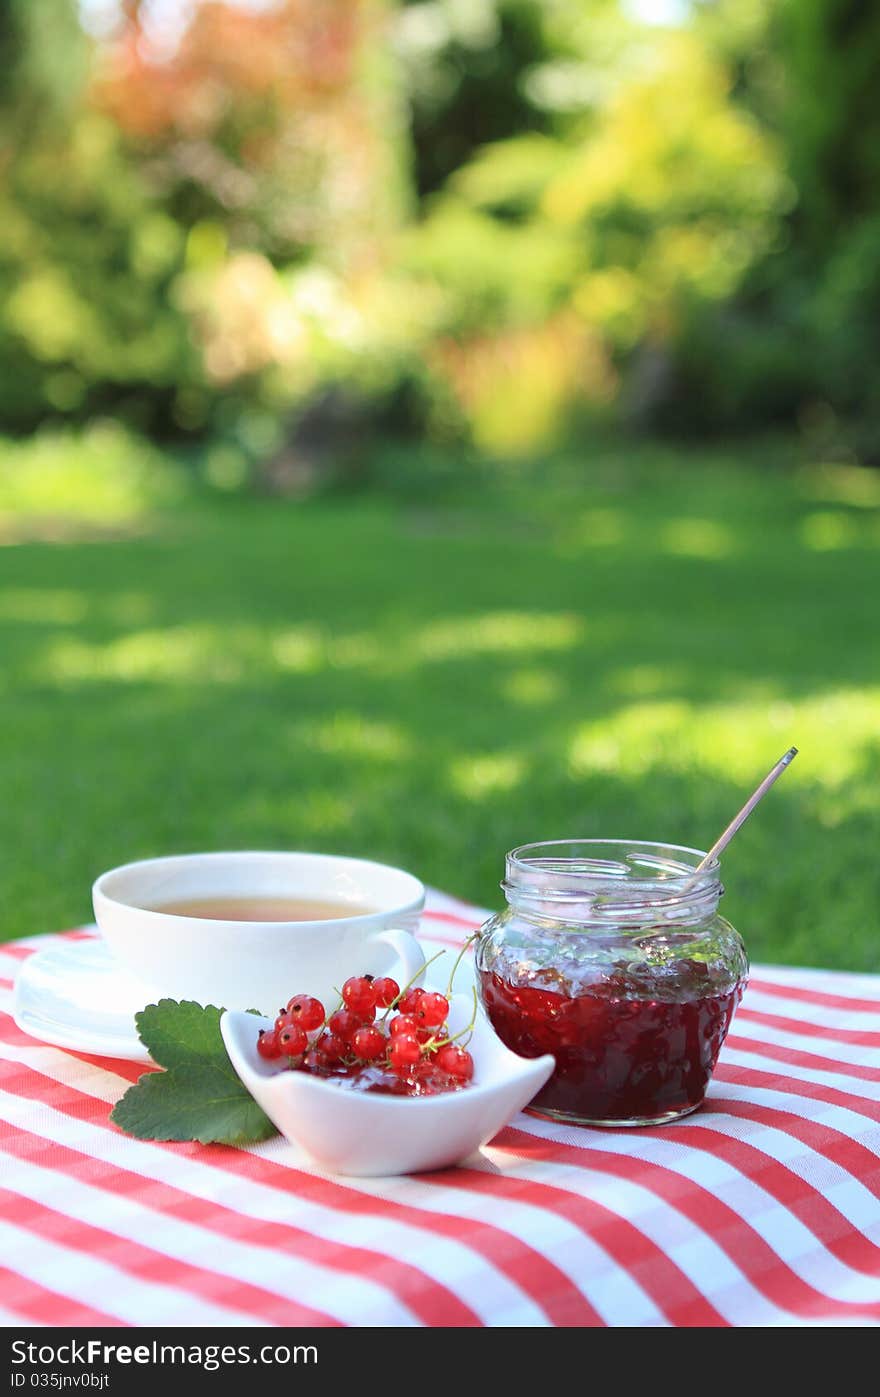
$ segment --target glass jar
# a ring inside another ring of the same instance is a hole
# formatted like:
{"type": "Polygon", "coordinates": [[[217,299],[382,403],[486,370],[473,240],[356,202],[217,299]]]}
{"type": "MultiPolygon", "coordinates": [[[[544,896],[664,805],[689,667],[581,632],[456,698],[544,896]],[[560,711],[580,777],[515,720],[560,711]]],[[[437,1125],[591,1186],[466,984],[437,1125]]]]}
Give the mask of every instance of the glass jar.
{"type": "Polygon", "coordinates": [[[657,1125],[677,1119],[700,1107],[748,975],[748,958],[740,935],[716,910],[722,891],[717,860],[696,875],[694,871],[704,854],[685,847],[644,842],[583,840],[525,845],[507,854],[504,889],[509,907],[483,924],[477,941],[476,962],[482,1003],[498,1035],[512,1050],[528,1058],[551,1052],[557,1069],[527,1109],[533,1113],[583,1125],[622,1126],[657,1125]]]}

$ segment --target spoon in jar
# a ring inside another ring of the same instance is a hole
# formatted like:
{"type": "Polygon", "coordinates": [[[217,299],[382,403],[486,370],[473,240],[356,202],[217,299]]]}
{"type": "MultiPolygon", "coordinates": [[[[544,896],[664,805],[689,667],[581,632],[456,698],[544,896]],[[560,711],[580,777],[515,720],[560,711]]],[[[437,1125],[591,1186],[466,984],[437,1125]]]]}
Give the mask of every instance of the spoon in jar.
{"type": "Polygon", "coordinates": [[[720,855],[750,814],[772,785],[796,756],[798,751],[797,747],[791,747],[779,760],[761,782],[738,813],[728,825],[694,870],[694,875],[698,874],[720,855]]]}

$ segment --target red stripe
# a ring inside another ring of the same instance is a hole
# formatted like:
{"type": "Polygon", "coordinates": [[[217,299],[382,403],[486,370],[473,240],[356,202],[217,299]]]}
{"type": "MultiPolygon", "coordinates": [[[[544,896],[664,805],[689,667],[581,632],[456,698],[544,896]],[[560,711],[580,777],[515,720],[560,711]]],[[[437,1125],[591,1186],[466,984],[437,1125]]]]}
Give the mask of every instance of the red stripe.
{"type": "MultiPolygon", "coordinates": [[[[880,1069],[865,1068],[855,1064],[842,1064],[834,1060],[822,1058],[812,1054],[799,1052],[795,1050],[778,1048],[778,1045],[762,1043],[736,1037],[732,1037],[728,1040],[731,1046],[746,1045],[746,1050],[754,1052],[769,1058],[796,1063],[800,1065],[815,1068],[845,1076],[848,1075],[873,1081],[880,1080],[880,1069]]],[[[784,1089],[817,1099],[838,1101],[842,1104],[857,1103],[850,1108],[859,1111],[872,1119],[876,1119],[872,1103],[863,1101],[864,1099],[851,1097],[846,1093],[833,1088],[819,1087],[815,1084],[802,1082],[797,1079],[781,1078],[768,1074],[761,1073],[753,1069],[743,1069],[729,1068],[722,1064],[719,1068],[717,1075],[720,1079],[736,1080],[734,1073],[740,1072],[745,1076],[751,1075],[752,1081],[756,1078],[766,1078],[770,1081],[775,1083],[777,1088],[780,1080],[786,1084],[784,1089]]],[[[860,1033],[859,1031],[844,1031],[824,1028],[814,1025],[805,1025],[800,1019],[785,1019],[776,1016],[763,1014],[758,1011],[747,1009],[740,1010],[740,1015],[758,1022],[764,1022],[779,1026],[795,1033],[813,1032],[815,1036],[832,1038],[842,1042],[858,1042],[862,1044],[867,1040],[872,1046],[875,1042],[880,1042],[880,1032],[876,1035],[860,1033]],[[849,1033],[858,1033],[858,1037],[848,1037],[849,1033]]],[[[844,996],[836,996],[826,995],[820,998],[821,992],[802,991],[794,992],[787,987],[783,987],[775,984],[770,987],[762,981],[754,981],[753,986],[782,997],[800,998],[808,1002],[827,1003],[827,1007],[842,1007],[848,1009],[860,1007],[867,1002],[854,999],[848,999],[844,996]],[[832,1004],[826,1002],[831,1000],[840,1001],[832,1004]]],[[[823,1312],[827,1311],[829,1306],[839,1306],[842,1313],[852,1318],[855,1311],[864,1312],[865,1307],[845,1302],[835,1302],[820,1296],[820,1304],[824,1307],[823,1312]]],[[[489,1179],[490,1183],[494,1180],[499,1178],[504,1179],[504,1185],[496,1190],[500,1194],[504,1192],[504,1186],[510,1185],[515,1189],[520,1188],[526,1181],[511,1179],[506,1179],[502,1176],[483,1175],[481,1171],[460,1171],[468,1174],[475,1172],[480,1180],[489,1179]]],[[[473,927],[473,921],[468,922],[463,918],[448,914],[429,911],[425,914],[427,918],[452,922],[473,927]]],[[[139,1075],[143,1068],[135,1063],[113,1064],[118,1075],[139,1075]]],[[[837,1229],[839,1233],[841,1215],[825,1203],[829,1211],[822,1220],[822,1225],[827,1228],[832,1222],[832,1216],[838,1219],[837,1229]]],[[[96,1063],[99,1067],[107,1068],[107,1059],[94,1058],[84,1054],[75,1054],[82,1060],[96,1063]]],[[[185,1153],[191,1149],[201,1158],[205,1158],[205,1150],[200,1147],[177,1147],[171,1146],[163,1148],[180,1149],[185,1153]]],[[[805,1287],[808,1295],[807,1304],[813,1304],[810,1297],[819,1294],[795,1276],[793,1278],[801,1287],[805,1287]]],[[[773,1259],[777,1264],[777,1268],[791,1276],[790,1270],[768,1248],[773,1259]]],[[[25,955],[29,954],[37,947],[29,948],[15,947],[13,954],[25,955]]],[[[557,1157],[561,1157],[563,1149],[574,1150],[582,1155],[582,1151],[577,1147],[565,1147],[554,1145],[554,1149],[558,1151],[557,1157]]],[[[388,1205],[389,1215],[400,1217],[402,1210],[396,1205],[388,1205]]],[[[741,1231],[751,1232],[749,1226],[741,1219],[734,1215],[741,1231]]],[[[451,1175],[438,1176],[437,1182],[442,1183],[445,1188],[449,1186],[451,1175]]],[[[743,1108],[741,1103],[735,1103],[743,1109],[731,1114],[747,1114],[753,1112],[753,1107],[743,1108]]],[[[869,1011],[880,1012],[880,1005],[876,1002],[868,1002],[869,1011]]],[[[719,1132],[714,1130],[709,1126],[704,1129],[713,1139],[717,1139],[719,1132]]],[[[236,1166],[230,1172],[243,1173],[253,1173],[248,1167],[243,1170],[236,1166]]],[[[571,1198],[584,1204],[588,1204],[590,1200],[582,1200],[578,1194],[572,1193],[571,1198]]],[[[302,1175],[303,1179],[320,1184],[326,1181],[315,1180],[314,1176],[302,1175]]],[[[686,1127],[691,1133],[705,1128],[693,1124],[686,1127]]],[[[701,1193],[698,1185],[691,1184],[690,1181],[684,1181],[689,1188],[701,1193]]],[[[768,1157],[758,1150],[754,1150],[755,1155],[759,1157],[761,1161],[765,1161],[768,1157]]],[[[621,1221],[615,1214],[609,1214],[615,1225],[619,1226],[621,1221]]],[[[255,1156],[240,1156],[236,1151],[236,1159],[255,1160],[255,1156]]],[[[433,1226],[437,1220],[437,1215],[431,1214],[428,1226],[433,1226]]],[[[637,1166],[646,1167],[643,1161],[627,1161],[637,1166]]],[[[591,1164],[594,1155],[605,1153],[590,1150],[590,1157],[591,1164]]],[[[727,1136],[722,1136],[723,1140],[729,1144],[738,1144],[742,1142],[731,1142],[727,1136]]],[[[613,1156],[613,1160],[619,1165],[622,1161],[622,1157],[613,1156]]],[[[651,1165],[650,1170],[655,1173],[662,1167],[651,1165]]],[[[460,942],[447,941],[447,938],[435,938],[446,941],[450,944],[459,945],[460,942]]],[[[219,1162],[214,1158],[210,1156],[212,1165],[217,1167],[219,1162]]],[[[302,1197],[302,1191],[298,1184],[294,1191],[302,1197]]],[[[24,1035],[20,1036],[25,1043],[35,1041],[29,1039],[24,1035]]],[[[776,1166],[786,1174],[792,1173],[781,1166],[776,1166]]],[[[541,1190],[553,1188],[552,1186],[538,1185],[541,1190]]],[[[563,1196],[568,1196],[568,1190],[558,1190],[563,1196]]],[[[718,1154],[723,1152],[713,1148],[710,1153],[718,1154]]],[[[465,1181],[457,1182],[458,1187],[465,1187],[465,1181]]],[[[425,1221],[421,1217],[418,1225],[424,1227],[425,1221]]],[[[761,1186],[766,1187],[763,1175],[760,1180],[761,1186]]],[[[841,1140],[850,1143],[847,1136],[841,1136],[841,1140]]],[[[672,1173],[675,1179],[674,1172],[663,1169],[663,1174],[672,1173]]],[[[532,1143],[535,1137],[524,1135],[532,1143]]],[[[287,1175],[294,1171],[285,1170],[282,1172],[287,1175]]],[[[359,1201],[363,1203],[363,1196],[357,1195],[359,1201]]],[[[798,1121],[802,1118],[793,1116],[793,1121],[798,1121]]],[[[846,1220],[842,1219],[846,1227],[850,1227],[846,1220]]],[[[508,1235],[502,1232],[500,1236],[505,1237],[508,1235]]],[[[530,1149],[528,1153],[534,1154],[534,1150],[530,1149]]],[[[268,1164],[268,1161],[259,1161],[263,1164],[268,1164]]],[[[320,1201],[326,1203],[326,1199],[317,1199],[320,1201]]],[[[874,1313],[873,1307],[869,1307],[871,1313],[874,1313]]],[[[746,1146],[747,1149],[753,1149],[753,1146],[746,1146]]],[[[524,1132],[512,1132],[521,1135],[524,1132]]],[[[228,1167],[225,1163],[219,1167],[228,1167]]],[[[792,1208],[791,1212],[796,1212],[796,1208],[792,1208]]],[[[631,1265],[627,1265],[627,1269],[632,1269],[631,1265]]],[[[276,1169],[280,1166],[269,1166],[276,1169]]],[[[643,1184],[645,1180],[637,1180],[643,1184]]],[[[540,1206],[548,1206],[546,1202],[540,1206]]],[[[557,1319],[557,1323],[565,1321],[557,1319]]],[[[808,1122],[807,1126],[815,1124],[808,1122]]],[[[674,1322],[684,1322],[680,1319],[674,1322]]],[[[780,1116],[788,1113],[781,1112],[780,1116]]],[[[515,1240],[508,1237],[508,1241],[515,1240]]],[[[82,936],[87,933],[78,933],[82,936]]],[[[214,1152],[213,1148],[211,1153],[213,1157],[214,1152]]],[[[430,1183],[434,1180],[425,1180],[430,1183]]],[[[469,1223],[468,1228],[474,1225],[469,1223]]],[[[796,1181],[802,1185],[801,1180],[796,1181]]],[[[822,1199],[823,1204],[827,1200],[822,1199]]]]}
{"type": "MultiPolygon", "coordinates": [[[[571,1323],[573,1313],[580,1324],[588,1321],[592,1312],[576,1286],[553,1263],[531,1247],[492,1225],[449,1217],[439,1218],[429,1211],[364,1197],[335,1183],[241,1152],[217,1146],[165,1145],[158,1146],[203,1160],[207,1157],[212,1166],[263,1182],[309,1200],[339,1211],[401,1219],[413,1225],[447,1235],[485,1257],[544,1309],[553,1324],[571,1323]]],[[[71,1087],[60,1088],[53,1082],[56,1093],[66,1092],[66,1099],[49,1103],[68,1115],[109,1129],[106,1104],[71,1087]]],[[[48,1099],[52,1091],[24,1081],[18,1086],[18,1095],[48,1099]]],[[[430,1320],[434,1323],[474,1324],[481,1322],[464,1304],[455,1300],[469,1320],[459,1317],[430,1320]]],[[[413,1306],[409,1289],[404,1287],[400,1296],[413,1306]]],[[[49,1080],[32,1073],[38,1082],[49,1080]]],[[[379,1262],[392,1264],[382,1256],[379,1262]]],[[[375,1259],[370,1272],[376,1273],[375,1259]]]]}
{"type": "MultiPolygon", "coordinates": [[[[710,1115],[717,1112],[733,1115],[766,1125],[798,1140],[815,1153],[822,1156],[850,1175],[876,1197],[880,1199],[880,1157],[875,1151],[849,1135],[824,1122],[818,1122],[777,1106],[771,1106],[715,1095],[703,1106],[703,1112],[710,1115]]],[[[880,1254],[880,1246],[873,1245],[873,1250],[880,1254]]]]}
{"type": "MultiPolygon", "coordinates": [[[[68,1056],[89,1065],[108,1071],[133,1085],[140,1077],[161,1069],[149,1063],[137,1062],[127,1059],[114,1058],[65,1049],[58,1050],[66,1052],[68,1056]]],[[[4,1041],[4,1030],[0,1025],[0,1041],[4,1041]]]]}
{"type": "MultiPolygon", "coordinates": [[[[126,1059],[119,1059],[84,1053],[56,1047],[55,1051],[64,1053],[71,1058],[113,1073],[131,1083],[136,1082],[140,1076],[158,1069],[146,1063],[139,1063],[126,1059]]],[[[23,1032],[5,1012],[0,1011],[0,1043],[5,1043],[11,1046],[19,1045],[30,1048],[53,1048],[54,1046],[23,1032]]]]}
{"type": "MultiPolygon", "coordinates": [[[[820,1071],[846,1077],[880,1083],[880,1069],[824,1057],[789,1047],[743,1037],[733,1033],[728,1036],[725,1046],[752,1053],[768,1059],[775,1060],[814,1071],[820,1071]]],[[[741,1011],[737,1011],[737,1022],[741,1011]]]]}
{"type": "MultiPolygon", "coordinates": [[[[413,1311],[425,1324],[472,1325],[481,1323],[473,1311],[443,1286],[412,1266],[366,1248],[326,1240],[288,1222],[266,1222],[188,1193],[181,1188],[155,1180],[146,1181],[140,1174],[30,1133],[26,1136],[0,1120],[0,1147],[17,1157],[43,1165],[106,1192],[128,1198],[146,1209],[196,1225],[236,1241],[286,1252],[345,1275],[369,1274],[413,1311]]],[[[59,1088],[54,1082],[46,1086],[21,1082],[21,1073],[10,1072],[0,1063],[0,1081],[6,1091],[56,1107],[59,1088]]],[[[300,1312],[314,1317],[293,1321],[296,1304],[272,1295],[275,1310],[279,1301],[289,1308],[285,1323],[327,1323],[329,1318],[305,1305],[300,1312]]],[[[88,1119],[89,1112],[76,1112],[79,1119],[88,1119]]]]}
{"type": "MultiPolygon", "coordinates": [[[[880,1303],[840,1302],[819,1292],[796,1274],[749,1223],[707,1188],[663,1165],[602,1150],[585,1141],[584,1146],[564,1144],[508,1126],[492,1144],[527,1157],[563,1161],[623,1178],[642,1186],[687,1218],[731,1259],[757,1292],[777,1306],[801,1318],[876,1317],[880,1314],[880,1303]]],[[[643,1128],[639,1135],[657,1136],[656,1128],[643,1128]]],[[[678,1137],[682,1147],[690,1142],[690,1130],[686,1142],[681,1131],[678,1137]]]]}
{"type": "Polygon", "coordinates": [[[827,1085],[731,1064],[719,1064],[715,1073],[715,1081],[727,1081],[738,1085],[762,1087],[823,1102],[829,1104],[842,1106],[870,1120],[880,1122],[880,1103],[827,1085]]]}
{"type": "Polygon", "coordinates": [[[0,941],[0,952],[12,954],[20,958],[24,958],[44,948],[41,943],[49,944],[56,939],[60,939],[76,941],[100,939],[100,935],[94,928],[82,927],[76,927],[53,932],[49,931],[37,934],[37,945],[23,944],[20,940],[0,941]]]}
{"type": "Polygon", "coordinates": [[[875,1197],[880,1197],[880,1161],[870,1150],[837,1131],[774,1108],[732,1101],[724,1097],[705,1102],[699,1118],[710,1120],[707,1126],[687,1124],[688,1143],[722,1158],[780,1202],[842,1263],[870,1277],[880,1276],[880,1248],[857,1229],[832,1203],[797,1173],[751,1142],[735,1139],[712,1128],[711,1115],[728,1114],[777,1129],[804,1143],[808,1148],[859,1180],[875,1197]]]}
{"type": "Polygon", "coordinates": [[[678,1326],[724,1326],[727,1322],[675,1264],[653,1241],[627,1220],[595,1200],[557,1185],[460,1167],[435,1179],[443,1185],[532,1205],[552,1212],[568,1221],[587,1235],[639,1284],[671,1323],[678,1326]]]}
{"type": "Polygon", "coordinates": [[[867,1012],[880,1016],[880,998],[874,999],[862,998],[763,980],[759,978],[751,978],[749,982],[749,990],[756,990],[763,994],[780,997],[824,1007],[852,1012],[867,1012]]]}
{"type": "MultiPolygon", "coordinates": [[[[394,1218],[454,1239],[490,1262],[544,1310],[552,1324],[570,1324],[572,1314],[580,1314],[579,1323],[588,1323],[594,1313],[580,1291],[556,1265],[529,1245],[495,1225],[435,1213],[426,1209],[368,1198],[335,1181],[326,1179],[243,1152],[214,1146],[164,1144],[160,1147],[211,1162],[212,1166],[265,1183],[327,1207],[357,1215],[368,1215],[394,1218]]],[[[55,1107],[69,1115],[109,1129],[106,1104],[79,1089],[69,1084],[61,1089],[68,1097],[52,1102],[55,1107]]],[[[16,1029],[10,1025],[0,1029],[0,1040],[16,1029]]],[[[36,1081],[51,1081],[34,1071],[36,1081]]],[[[124,1069],[136,1068],[136,1064],[122,1063],[124,1069]]]]}
{"type": "MultiPolygon", "coordinates": [[[[357,1216],[363,1215],[388,1217],[460,1242],[489,1261],[543,1310],[553,1325],[570,1326],[575,1315],[579,1324],[594,1323],[595,1313],[576,1285],[548,1258],[515,1235],[491,1223],[437,1212],[414,1205],[363,1195],[339,1182],[278,1165],[268,1159],[245,1152],[226,1152],[223,1158],[210,1157],[209,1162],[213,1165],[295,1195],[304,1201],[323,1205],[357,1216]]],[[[205,1147],[195,1147],[203,1157],[205,1147]]]]}
{"type": "Polygon", "coordinates": [[[124,1323],[117,1318],[73,1299],[34,1283],[27,1278],[0,1265],[0,1302],[6,1309],[19,1315],[28,1322],[50,1326],[118,1326],[124,1323]]]}
{"type": "Polygon", "coordinates": [[[439,920],[465,927],[472,931],[477,930],[483,923],[485,919],[480,913],[475,912],[473,916],[467,916],[434,909],[425,909],[422,914],[423,917],[435,920],[439,920]]]}
{"type": "MultiPolygon", "coordinates": [[[[565,1322],[564,1318],[560,1315],[556,1315],[554,1322],[559,1323],[565,1322]]],[[[131,1064],[124,1064],[126,1068],[130,1069],[134,1066],[131,1064]]],[[[419,1221],[421,1225],[424,1225],[423,1221],[420,1217],[419,1221]]],[[[297,1193],[302,1191],[298,1188],[297,1188],[297,1193]]],[[[504,1268],[507,1269],[509,1274],[509,1266],[504,1268]]],[[[254,1157],[250,1156],[246,1158],[252,1159],[254,1157]]],[[[448,1179],[443,1181],[448,1184],[448,1179]]],[[[546,1297],[547,1291],[545,1290],[544,1294],[546,1297]]],[[[304,1176],[305,1178],[309,1178],[311,1176],[304,1176]]],[[[682,1322],[680,1319],[676,1322],[682,1322]]],[[[268,1162],[263,1161],[264,1164],[268,1162]]],[[[322,1199],[320,1201],[327,1201],[322,1199]]],[[[283,1171],[286,1173],[289,1171],[283,1171]]],[[[248,1170],[244,1172],[249,1172],[248,1170]]],[[[516,1277],[511,1277],[514,1278],[516,1277]]]]}
{"type": "MultiPolygon", "coordinates": [[[[418,1206],[361,1194],[341,1183],[282,1166],[257,1155],[236,1151],[226,1153],[225,1158],[208,1157],[212,1165],[292,1194],[306,1202],[319,1204],[353,1215],[388,1217],[460,1242],[490,1262],[543,1310],[553,1325],[571,1325],[573,1316],[578,1315],[577,1323],[590,1324],[596,1314],[575,1284],[548,1258],[512,1233],[493,1224],[442,1213],[418,1206]]],[[[205,1147],[195,1147],[203,1157],[205,1147]]],[[[178,1147],[189,1151],[192,1146],[178,1147]]]]}
{"type": "Polygon", "coordinates": [[[798,1048],[785,1048],[780,1044],[768,1044],[759,1038],[740,1038],[740,1034],[729,1034],[725,1044],[744,1052],[756,1053],[761,1058],[769,1058],[775,1062],[785,1062],[794,1067],[804,1067],[808,1071],[826,1071],[838,1077],[852,1077],[859,1081],[880,1081],[880,1067],[867,1067],[859,1062],[842,1062],[837,1058],[821,1058],[817,1053],[803,1052],[798,1048]]]}
{"type": "Polygon", "coordinates": [[[462,942],[453,938],[436,933],[432,928],[424,928],[419,932],[423,940],[433,944],[442,945],[457,951],[461,950],[462,942]]]}
{"type": "Polygon", "coordinates": [[[859,1046],[880,1047],[880,1031],[860,1030],[827,1027],[799,1019],[770,1014],[740,1005],[736,1015],[738,1019],[744,1018],[780,1030],[801,1036],[816,1037],[826,1040],[859,1046]]]}
{"type": "MultiPolygon", "coordinates": [[[[147,1284],[159,1284],[179,1290],[183,1288],[217,1305],[231,1308],[280,1325],[303,1324],[330,1326],[338,1322],[314,1309],[282,1298],[267,1290],[164,1255],[106,1230],[77,1220],[55,1209],[0,1187],[0,1210],[11,1223],[57,1245],[93,1256],[147,1284]]],[[[27,1142],[36,1138],[24,1132],[13,1132],[13,1138],[3,1140],[0,1148],[23,1159],[34,1152],[27,1142]]],[[[37,1145],[45,1152],[46,1142],[38,1139],[37,1145]]]]}

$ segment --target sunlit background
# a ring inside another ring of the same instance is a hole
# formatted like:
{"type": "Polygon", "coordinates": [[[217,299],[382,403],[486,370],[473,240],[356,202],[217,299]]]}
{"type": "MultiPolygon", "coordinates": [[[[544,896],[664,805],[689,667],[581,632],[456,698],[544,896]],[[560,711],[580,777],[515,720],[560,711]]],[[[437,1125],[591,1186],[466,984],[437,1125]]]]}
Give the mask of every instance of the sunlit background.
{"type": "Polygon", "coordinates": [[[393,860],[456,894],[497,906],[504,850],[526,840],[597,835],[709,845],[765,770],[793,742],[802,753],[725,858],[726,906],[758,958],[879,970],[880,816],[880,13],[853,0],[189,0],[6,0],[0,22],[0,935],[50,930],[89,918],[89,883],[104,867],[139,856],[199,848],[300,846],[393,860]]]}

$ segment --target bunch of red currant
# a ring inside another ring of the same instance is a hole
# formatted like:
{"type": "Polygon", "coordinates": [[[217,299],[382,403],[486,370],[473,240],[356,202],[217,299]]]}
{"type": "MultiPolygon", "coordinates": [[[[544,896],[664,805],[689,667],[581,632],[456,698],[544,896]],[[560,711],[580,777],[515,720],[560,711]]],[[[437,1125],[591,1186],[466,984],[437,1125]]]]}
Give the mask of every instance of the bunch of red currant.
{"type": "Polygon", "coordinates": [[[420,1095],[464,1085],[473,1077],[474,1063],[471,1054],[457,1040],[470,1034],[474,1022],[455,1036],[448,1029],[449,1000],[447,995],[415,986],[400,988],[394,979],[360,974],[347,979],[341,989],[341,1005],[328,1016],[320,1000],[305,994],[294,995],[279,1013],[272,1030],[261,1030],[257,1046],[260,1056],[268,1060],[287,1059],[287,1066],[323,1076],[352,1076],[369,1067],[381,1069],[405,1083],[421,1086],[420,1095]]]}

